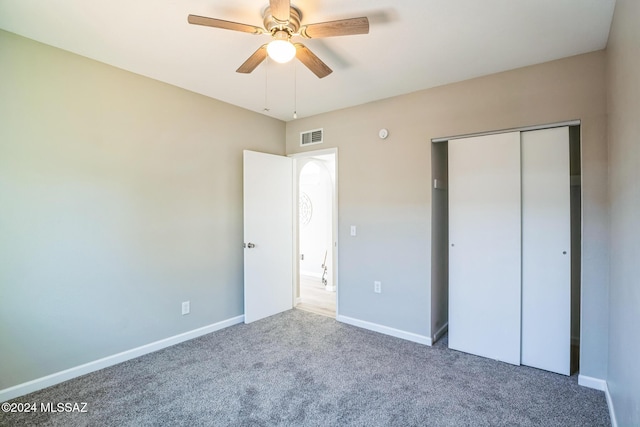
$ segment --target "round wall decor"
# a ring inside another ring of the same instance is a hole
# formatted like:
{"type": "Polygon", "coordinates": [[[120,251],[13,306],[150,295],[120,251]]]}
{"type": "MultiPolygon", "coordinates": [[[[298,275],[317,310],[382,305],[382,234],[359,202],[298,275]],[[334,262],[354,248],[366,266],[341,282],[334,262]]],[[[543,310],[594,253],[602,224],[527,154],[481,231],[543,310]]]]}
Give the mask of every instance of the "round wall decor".
{"type": "Polygon", "coordinates": [[[308,225],[311,220],[313,211],[312,203],[310,198],[306,193],[302,192],[299,198],[299,220],[302,225],[308,225]]]}

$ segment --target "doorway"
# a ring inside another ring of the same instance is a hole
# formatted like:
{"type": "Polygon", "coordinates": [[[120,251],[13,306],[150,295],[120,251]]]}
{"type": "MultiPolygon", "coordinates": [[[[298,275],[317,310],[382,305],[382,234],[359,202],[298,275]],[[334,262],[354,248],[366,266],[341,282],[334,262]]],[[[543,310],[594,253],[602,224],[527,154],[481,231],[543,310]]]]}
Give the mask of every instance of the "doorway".
{"type": "Polygon", "coordinates": [[[314,151],[295,155],[295,184],[294,194],[297,208],[296,245],[295,294],[295,308],[335,318],[337,311],[337,216],[336,165],[337,149],[314,151]]]}

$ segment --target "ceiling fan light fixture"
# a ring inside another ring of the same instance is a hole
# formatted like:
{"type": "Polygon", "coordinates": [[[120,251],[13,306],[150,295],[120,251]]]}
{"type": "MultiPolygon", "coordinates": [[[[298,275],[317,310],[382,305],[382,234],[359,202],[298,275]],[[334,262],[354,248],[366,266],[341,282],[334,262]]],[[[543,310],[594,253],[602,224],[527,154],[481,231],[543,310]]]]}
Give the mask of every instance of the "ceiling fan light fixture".
{"type": "Polygon", "coordinates": [[[254,34],[271,34],[273,42],[260,46],[235,72],[248,74],[268,58],[280,63],[286,63],[295,57],[313,73],[319,78],[323,78],[332,73],[331,69],[309,49],[301,43],[291,44],[291,37],[318,38],[365,34],[369,34],[369,22],[367,17],[350,18],[309,24],[301,26],[302,15],[299,9],[292,5],[290,0],[269,0],[269,6],[263,10],[264,29],[252,25],[195,15],[188,15],[189,24],[199,25],[254,34]]]}
{"type": "Polygon", "coordinates": [[[267,52],[270,58],[279,63],[286,63],[293,59],[296,53],[296,49],[294,45],[287,40],[272,40],[267,46],[267,52]]]}

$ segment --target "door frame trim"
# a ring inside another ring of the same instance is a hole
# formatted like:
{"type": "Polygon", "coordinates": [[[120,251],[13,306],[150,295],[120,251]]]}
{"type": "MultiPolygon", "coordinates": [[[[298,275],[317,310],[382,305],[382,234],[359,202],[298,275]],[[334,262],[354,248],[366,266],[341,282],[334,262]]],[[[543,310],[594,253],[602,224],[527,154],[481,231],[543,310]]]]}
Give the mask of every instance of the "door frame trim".
{"type": "Polygon", "coordinates": [[[339,180],[338,171],[338,147],[308,151],[288,155],[293,161],[293,172],[294,176],[293,183],[293,210],[293,255],[294,259],[293,266],[293,287],[292,292],[294,303],[298,297],[295,292],[299,287],[299,267],[298,251],[299,240],[298,231],[299,227],[298,198],[299,175],[297,172],[297,164],[298,160],[316,157],[326,155],[334,155],[335,169],[333,188],[332,230],[334,246],[333,251],[333,282],[336,289],[336,318],[339,314],[339,287],[338,262],[339,240],[338,228],[339,224],[338,213],[338,190],[339,192],[338,184],[339,180]]]}
{"type": "Polygon", "coordinates": [[[522,132],[536,130],[540,130],[558,127],[562,127],[577,126],[581,125],[581,120],[577,119],[578,120],[573,120],[539,125],[535,125],[522,127],[505,129],[459,135],[444,137],[432,138],[430,142],[435,143],[446,142],[452,140],[472,137],[492,135],[501,133],[522,132]]]}

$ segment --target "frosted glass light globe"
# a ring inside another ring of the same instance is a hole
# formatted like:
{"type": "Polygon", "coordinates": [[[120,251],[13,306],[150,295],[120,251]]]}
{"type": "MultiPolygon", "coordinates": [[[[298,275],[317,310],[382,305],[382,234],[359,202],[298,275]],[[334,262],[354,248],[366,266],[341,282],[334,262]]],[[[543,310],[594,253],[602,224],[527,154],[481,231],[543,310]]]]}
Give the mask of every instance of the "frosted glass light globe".
{"type": "Polygon", "coordinates": [[[275,40],[270,42],[267,46],[267,52],[270,58],[277,62],[281,63],[285,63],[290,61],[295,56],[296,52],[296,48],[289,41],[283,40],[275,40]]]}

